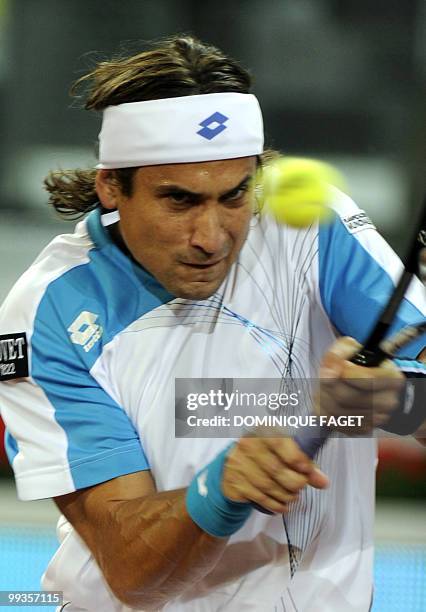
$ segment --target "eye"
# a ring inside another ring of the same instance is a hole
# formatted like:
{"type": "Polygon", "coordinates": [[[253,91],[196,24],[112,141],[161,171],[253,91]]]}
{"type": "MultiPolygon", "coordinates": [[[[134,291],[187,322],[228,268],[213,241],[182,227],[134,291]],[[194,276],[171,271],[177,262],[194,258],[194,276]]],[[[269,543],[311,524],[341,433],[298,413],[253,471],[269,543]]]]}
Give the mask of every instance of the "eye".
{"type": "Polygon", "coordinates": [[[188,202],[189,198],[187,193],[183,192],[175,191],[177,192],[171,192],[168,194],[168,198],[174,203],[181,204],[188,202]]]}
{"type": "Polygon", "coordinates": [[[243,195],[247,190],[248,189],[243,188],[239,188],[230,194],[227,198],[227,199],[234,200],[232,199],[237,199],[243,195]]]}
{"type": "Polygon", "coordinates": [[[161,196],[168,204],[171,207],[178,210],[188,208],[197,203],[197,198],[195,194],[192,194],[185,191],[177,190],[175,191],[170,191],[166,193],[161,196]]]}
{"type": "Polygon", "coordinates": [[[235,204],[239,203],[241,199],[245,196],[249,189],[248,185],[240,187],[239,187],[234,190],[226,195],[223,199],[223,203],[235,204]]]}

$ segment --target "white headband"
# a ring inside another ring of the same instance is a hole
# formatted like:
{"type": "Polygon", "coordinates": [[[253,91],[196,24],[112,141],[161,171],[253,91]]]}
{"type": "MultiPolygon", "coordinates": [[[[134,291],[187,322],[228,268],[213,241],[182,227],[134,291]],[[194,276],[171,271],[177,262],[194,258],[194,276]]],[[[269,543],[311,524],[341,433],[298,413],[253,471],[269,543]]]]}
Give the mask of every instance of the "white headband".
{"type": "Polygon", "coordinates": [[[107,107],[104,112],[102,127],[99,137],[99,158],[98,169],[105,169],[177,163],[209,161],[242,157],[261,154],[263,150],[263,122],[259,103],[254,95],[228,92],[197,95],[129,103],[107,107]]]}

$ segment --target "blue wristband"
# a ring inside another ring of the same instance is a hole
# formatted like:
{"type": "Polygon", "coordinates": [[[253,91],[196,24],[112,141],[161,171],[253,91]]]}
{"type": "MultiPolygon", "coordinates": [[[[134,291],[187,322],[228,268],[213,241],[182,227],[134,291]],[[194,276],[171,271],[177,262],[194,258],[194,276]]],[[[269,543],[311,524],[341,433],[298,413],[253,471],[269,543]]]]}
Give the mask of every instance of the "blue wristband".
{"type": "Polygon", "coordinates": [[[233,446],[233,444],[216,456],[214,460],[203,469],[196,474],[188,488],[186,498],[186,504],[187,510],[193,521],[203,530],[216,537],[227,537],[239,530],[247,520],[253,508],[250,503],[233,501],[225,497],[222,492],[222,477],[224,465],[227,455],[233,446]]]}

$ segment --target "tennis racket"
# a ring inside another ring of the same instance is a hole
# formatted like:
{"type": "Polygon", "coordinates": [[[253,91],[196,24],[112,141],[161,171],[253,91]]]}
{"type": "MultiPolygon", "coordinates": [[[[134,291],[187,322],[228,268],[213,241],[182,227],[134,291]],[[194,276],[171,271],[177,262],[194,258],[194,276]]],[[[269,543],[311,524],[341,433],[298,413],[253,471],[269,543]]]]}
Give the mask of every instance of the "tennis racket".
{"type": "MultiPolygon", "coordinates": [[[[407,326],[389,339],[383,340],[391,326],[397,311],[414,274],[418,274],[422,281],[426,282],[424,271],[424,262],[426,257],[426,199],[425,198],[418,223],[416,227],[404,265],[404,270],[389,300],[366,342],[361,350],[352,357],[351,362],[365,367],[376,367],[386,359],[394,357],[399,350],[426,332],[426,321],[414,326],[407,326]]],[[[332,429],[326,426],[318,426],[302,432],[293,437],[299,446],[312,460],[331,435],[332,429]]],[[[283,524],[288,542],[290,569],[291,578],[295,573],[303,555],[303,548],[295,547],[291,526],[287,524],[286,516],[283,514],[283,524]]]]}
{"type": "MultiPolygon", "coordinates": [[[[398,351],[406,345],[426,333],[426,321],[414,326],[407,326],[389,339],[383,340],[392,325],[393,320],[408,287],[414,275],[418,273],[422,281],[426,283],[425,263],[426,259],[426,198],[425,198],[418,223],[411,241],[409,250],[404,262],[404,270],[388,302],[363,347],[351,360],[355,364],[367,367],[376,367],[384,360],[394,357],[398,351]]],[[[316,426],[302,432],[293,437],[299,446],[309,457],[314,458],[320,449],[324,445],[333,430],[326,426],[316,426]]],[[[288,542],[291,578],[293,576],[300,561],[302,551],[293,546],[290,531],[284,515],[283,522],[288,542]]],[[[273,514],[256,504],[253,504],[258,510],[269,514],[273,514]]]]}
{"type": "MultiPolygon", "coordinates": [[[[393,337],[385,341],[383,340],[392,325],[394,318],[413,276],[417,273],[423,280],[423,260],[425,256],[426,236],[426,197],[425,197],[416,229],[410,244],[409,250],[404,262],[404,270],[389,300],[362,349],[350,359],[352,363],[366,367],[376,367],[386,359],[392,358],[403,347],[426,332],[426,321],[414,326],[409,326],[400,331],[393,337]]],[[[314,458],[317,453],[327,440],[332,430],[327,426],[318,426],[314,428],[309,428],[309,432],[297,434],[294,439],[300,447],[309,457],[314,458]]]]}

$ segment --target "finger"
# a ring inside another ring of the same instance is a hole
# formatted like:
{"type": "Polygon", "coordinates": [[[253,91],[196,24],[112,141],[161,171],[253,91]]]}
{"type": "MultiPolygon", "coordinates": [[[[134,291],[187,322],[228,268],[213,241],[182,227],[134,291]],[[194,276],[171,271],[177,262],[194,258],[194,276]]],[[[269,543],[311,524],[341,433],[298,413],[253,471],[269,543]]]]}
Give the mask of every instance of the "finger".
{"type": "Polygon", "coordinates": [[[247,495],[246,500],[257,505],[264,509],[269,511],[272,513],[283,514],[288,511],[289,504],[279,502],[272,498],[262,493],[255,489],[249,489],[247,495]]]}
{"type": "Polygon", "coordinates": [[[342,381],[337,381],[331,390],[322,390],[319,396],[319,404],[320,412],[324,414],[332,414],[336,416],[343,414],[367,415],[376,410],[382,410],[393,411],[399,404],[399,392],[391,389],[378,390],[370,384],[368,390],[357,389],[346,384],[342,381]]]}
{"type": "Polygon", "coordinates": [[[308,456],[304,453],[293,439],[280,437],[281,438],[242,438],[238,443],[244,442],[243,447],[249,453],[253,452],[254,447],[253,442],[263,442],[271,453],[268,457],[257,448],[255,455],[249,458],[257,465],[262,465],[269,471],[272,467],[274,475],[269,477],[278,482],[281,487],[285,490],[287,495],[295,494],[295,489],[300,490],[300,485],[302,481],[298,479],[298,476],[306,477],[309,484],[318,488],[325,488],[329,483],[328,479],[316,466],[308,456]]]}
{"type": "Polygon", "coordinates": [[[294,493],[281,486],[275,481],[268,477],[263,472],[250,472],[249,478],[248,478],[246,483],[242,483],[241,487],[247,492],[245,494],[248,499],[251,499],[249,491],[251,490],[268,497],[269,499],[282,504],[289,503],[297,498],[298,492],[294,493]]]}
{"type": "MultiPolygon", "coordinates": [[[[288,488],[285,479],[281,479],[284,484],[281,484],[267,473],[255,462],[250,459],[246,461],[245,470],[245,478],[250,485],[261,492],[283,503],[291,501],[297,497],[298,489],[294,491],[288,488]]],[[[304,483],[305,485],[307,481],[306,477],[304,483]]]]}
{"type": "Polygon", "coordinates": [[[225,496],[232,500],[242,502],[252,502],[265,509],[273,513],[283,513],[287,511],[289,502],[281,501],[275,497],[271,496],[268,492],[265,492],[244,479],[238,479],[231,487],[223,488],[225,496]]]}
{"type": "Polygon", "coordinates": [[[272,477],[279,485],[292,493],[297,494],[308,482],[308,474],[302,474],[293,470],[289,468],[285,468],[275,473],[272,477]]]}
{"type": "MultiPolygon", "coordinates": [[[[226,470],[224,473],[224,484],[223,489],[226,496],[234,498],[235,494],[242,496],[246,499],[251,499],[250,495],[250,491],[256,490],[259,494],[265,495],[281,503],[286,503],[291,501],[297,497],[297,491],[292,480],[292,490],[286,487],[285,478],[281,478],[281,483],[271,477],[271,475],[264,471],[258,463],[258,461],[246,456],[236,454],[230,454],[227,461],[226,470]]],[[[305,478],[302,486],[306,484],[307,478],[305,478]]]]}
{"type": "Polygon", "coordinates": [[[344,361],[342,371],[341,378],[349,380],[355,379],[373,378],[395,380],[403,378],[403,375],[398,367],[393,363],[386,359],[379,367],[367,367],[358,365],[348,361],[344,361]]]}
{"type": "Polygon", "coordinates": [[[344,361],[350,359],[359,349],[361,345],[354,339],[350,337],[343,337],[335,341],[322,358],[320,369],[320,378],[335,378],[340,376],[343,367],[344,361]]]}
{"type": "Polygon", "coordinates": [[[316,488],[322,489],[329,486],[329,479],[301,450],[293,439],[284,439],[284,445],[273,447],[275,451],[280,450],[284,446],[286,447],[286,456],[285,460],[288,467],[283,469],[280,476],[278,474],[274,477],[280,479],[279,481],[286,489],[291,491],[300,490],[302,482],[306,479],[307,483],[316,488]]]}
{"type": "Polygon", "coordinates": [[[374,418],[374,427],[379,427],[388,422],[390,418],[390,414],[388,413],[375,413],[374,418]]]}
{"type": "Polygon", "coordinates": [[[291,493],[296,494],[308,483],[308,478],[307,474],[302,474],[287,467],[280,466],[278,469],[270,470],[269,467],[270,461],[267,465],[261,464],[260,466],[265,473],[280,487],[291,493]]]}
{"type": "Polygon", "coordinates": [[[309,474],[313,468],[313,463],[309,457],[303,452],[295,441],[292,438],[283,437],[279,438],[265,438],[268,447],[276,456],[285,467],[289,467],[302,474],[309,474]]]}
{"type": "MultiPolygon", "coordinates": [[[[259,453],[252,458],[257,465],[265,474],[279,485],[290,492],[296,493],[307,484],[307,478],[306,473],[302,473],[289,468],[269,447],[266,452],[259,453]]],[[[306,472],[310,471],[310,466],[307,466],[306,472]]]]}
{"type": "Polygon", "coordinates": [[[308,484],[318,489],[323,489],[328,488],[330,483],[329,479],[319,468],[315,467],[311,473],[308,480],[308,484]]]}
{"type": "Polygon", "coordinates": [[[335,341],[328,349],[326,355],[329,354],[334,355],[342,359],[348,359],[352,357],[354,353],[360,350],[361,344],[355,339],[349,336],[342,336],[335,341]]]}
{"type": "MultiPolygon", "coordinates": [[[[349,386],[358,389],[366,391],[388,389],[401,390],[405,381],[405,377],[397,367],[391,369],[385,368],[368,368],[356,365],[346,361],[342,368],[340,380],[344,382],[349,386]]],[[[321,387],[330,388],[337,383],[331,379],[321,380],[321,387]]]]}
{"type": "Polygon", "coordinates": [[[385,390],[397,392],[402,391],[405,383],[405,379],[404,375],[392,377],[388,376],[384,376],[378,372],[376,377],[373,372],[371,378],[366,375],[362,377],[346,378],[343,379],[348,386],[366,393],[373,393],[385,390]]]}
{"type": "Polygon", "coordinates": [[[273,512],[285,512],[289,503],[293,501],[297,498],[297,494],[286,493],[275,483],[259,474],[250,474],[250,481],[246,480],[240,480],[235,485],[235,490],[240,500],[253,502],[273,512]]]}
{"type": "Polygon", "coordinates": [[[283,436],[283,430],[279,431],[281,437],[253,437],[256,435],[261,436],[264,431],[261,427],[240,439],[234,450],[238,448],[245,457],[249,457],[258,465],[264,465],[265,471],[270,472],[277,473],[284,468],[289,467],[301,474],[309,474],[313,468],[313,464],[310,458],[302,451],[298,445],[292,438],[283,436]]]}
{"type": "Polygon", "coordinates": [[[400,405],[401,401],[399,392],[391,391],[386,390],[381,392],[376,393],[373,399],[373,410],[375,415],[379,413],[384,413],[388,415],[396,410],[400,405]]]}

